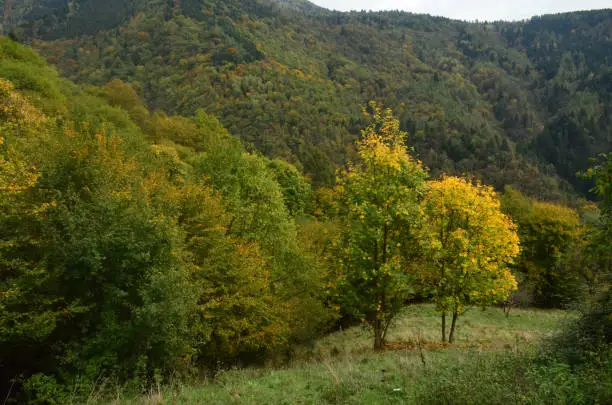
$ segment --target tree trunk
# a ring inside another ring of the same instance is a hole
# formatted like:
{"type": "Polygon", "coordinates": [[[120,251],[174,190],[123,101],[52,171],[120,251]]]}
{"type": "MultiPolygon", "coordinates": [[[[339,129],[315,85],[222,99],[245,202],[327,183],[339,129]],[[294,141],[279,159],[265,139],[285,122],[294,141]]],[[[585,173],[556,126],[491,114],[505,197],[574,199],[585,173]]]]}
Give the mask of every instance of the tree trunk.
{"type": "Polygon", "coordinates": [[[377,351],[381,351],[384,347],[384,328],[382,323],[380,319],[377,319],[374,324],[374,350],[377,351]]]}
{"type": "Polygon", "coordinates": [[[442,312],[442,342],[446,342],[446,312],[442,312]]]}
{"type": "Polygon", "coordinates": [[[456,321],[458,317],[458,312],[455,310],[453,313],[452,322],[450,331],[449,336],[449,343],[454,343],[454,334],[456,325],[456,321]]]}

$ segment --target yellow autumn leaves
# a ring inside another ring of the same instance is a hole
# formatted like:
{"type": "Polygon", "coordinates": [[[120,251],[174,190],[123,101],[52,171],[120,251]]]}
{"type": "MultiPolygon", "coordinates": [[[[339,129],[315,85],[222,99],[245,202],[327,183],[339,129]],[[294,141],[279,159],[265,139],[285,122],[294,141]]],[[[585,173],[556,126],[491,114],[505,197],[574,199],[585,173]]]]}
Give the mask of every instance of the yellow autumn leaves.
{"type": "Polygon", "coordinates": [[[451,312],[455,317],[471,305],[486,305],[506,299],[512,291],[517,289],[517,282],[508,267],[518,255],[520,251],[518,234],[512,220],[501,212],[500,202],[492,188],[460,178],[446,177],[440,180],[429,182],[426,197],[422,203],[428,224],[422,242],[427,252],[431,265],[427,279],[435,288],[434,300],[442,313],[451,312]]]}
{"type": "Polygon", "coordinates": [[[373,122],[362,131],[362,139],[358,144],[358,160],[350,164],[340,177],[337,191],[339,206],[345,207],[343,232],[336,247],[338,272],[337,287],[343,310],[357,317],[363,317],[374,327],[376,349],[385,336],[381,331],[419,284],[423,291],[433,291],[432,297],[441,311],[452,313],[455,319],[463,309],[476,304],[486,305],[504,299],[518,286],[508,266],[519,253],[519,239],[513,222],[502,213],[499,200],[492,188],[458,177],[444,177],[439,180],[426,182],[427,169],[409,154],[405,134],[389,109],[383,110],[372,102],[368,116],[373,122]]]}
{"type": "MultiPolygon", "coordinates": [[[[371,115],[364,110],[364,114],[372,119],[372,123],[362,131],[362,137],[358,144],[358,153],[363,163],[373,175],[384,175],[388,176],[395,172],[410,172],[414,173],[423,171],[422,163],[413,159],[410,155],[408,149],[405,144],[407,133],[400,130],[400,125],[398,120],[394,119],[390,109],[383,110],[374,103],[370,103],[370,107],[374,111],[371,115]]],[[[349,170],[348,175],[350,176],[353,171],[349,170]]]]}
{"type": "MultiPolygon", "coordinates": [[[[5,134],[8,130],[19,129],[25,126],[35,128],[46,118],[22,96],[15,91],[12,83],[0,78],[0,191],[7,197],[23,192],[34,185],[40,176],[39,170],[35,167],[20,160],[10,157],[17,154],[11,144],[6,141],[5,134]]],[[[12,204],[10,200],[0,199],[0,206],[12,204]]]]}
{"type": "Polygon", "coordinates": [[[14,86],[10,81],[0,78],[0,130],[4,128],[13,128],[25,125],[35,127],[47,119],[38,109],[31,105],[25,97],[15,91],[14,86]]]}

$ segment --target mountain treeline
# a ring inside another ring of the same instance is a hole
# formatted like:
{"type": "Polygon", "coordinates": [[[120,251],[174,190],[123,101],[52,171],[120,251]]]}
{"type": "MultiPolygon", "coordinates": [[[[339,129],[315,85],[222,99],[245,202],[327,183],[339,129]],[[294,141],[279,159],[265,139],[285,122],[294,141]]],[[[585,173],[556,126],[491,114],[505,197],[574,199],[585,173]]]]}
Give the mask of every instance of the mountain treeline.
{"type": "Polygon", "coordinates": [[[575,175],[589,167],[589,159],[611,149],[611,110],[612,10],[606,10],[537,17],[521,23],[468,23],[402,12],[332,12],[303,1],[252,0],[242,1],[189,0],[71,1],[46,0],[35,3],[16,0],[4,3],[4,30],[19,39],[30,42],[68,77],[79,83],[102,85],[116,78],[132,84],[149,110],[192,117],[199,108],[216,117],[250,149],[292,162],[318,185],[333,184],[335,169],[356,153],[353,144],[363,126],[361,107],[372,99],[394,109],[419,158],[436,173],[470,173],[501,190],[508,184],[536,198],[562,200],[577,192],[585,195],[593,184],[575,175]]]}

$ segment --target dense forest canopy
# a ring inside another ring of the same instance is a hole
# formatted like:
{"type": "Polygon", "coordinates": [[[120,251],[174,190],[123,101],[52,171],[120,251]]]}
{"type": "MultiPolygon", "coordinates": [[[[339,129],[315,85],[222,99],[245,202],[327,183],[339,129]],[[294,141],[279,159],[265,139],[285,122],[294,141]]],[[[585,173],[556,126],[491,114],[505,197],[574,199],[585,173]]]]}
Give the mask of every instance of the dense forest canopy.
{"type": "Polygon", "coordinates": [[[335,169],[355,153],[352,145],[362,125],[361,106],[374,99],[394,109],[419,158],[436,173],[470,173],[501,190],[508,184],[535,197],[560,200],[576,192],[584,195],[593,184],[575,175],[589,166],[589,159],[611,149],[612,10],[606,10],[537,17],[525,22],[464,23],[443,18],[400,12],[332,12],[303,1],[250,0],[246,1],[184,0],[76,1],[47,0],[37,2],[13,0],[4,2],[3,31],[34,45],[64,75],[80,83],[100,85],[116,78],[133,84],[149,110],[191,116],[200,108],[218,117],[233,135],[240,137],[248,148],[290,161],[309,175],[317,186],[333,184],[335,169]]]}
{"type": "Polygon", "coordinates": [[[457,325],[471,308],[502,304],[507,315],[512,307],[566,308],[598,299],[568,336],[550,369],[573,373],[572,364],[584,364],[593,392],[577,390],[577,395],[605,396],[609,370],[609,290],[611,263],[612,10],[539,17],[526,22],[467,23],[401,12],[331,12],[301,0],[132,0],[128,1],[4,0],[0,44],[0,389],[12,403],[53,404],[88,401],[102,378],[141,393],[148,387],[204,373],[214,377],[222,368],[293,359],[294,351],[339,326],[370,325],[376,351],[385,349],[388,328],[408,303],[432,302],[441,318],[442,342],[453,344],[457,325]],[[574,338],[592,330],[593,339],[574,338]]]}

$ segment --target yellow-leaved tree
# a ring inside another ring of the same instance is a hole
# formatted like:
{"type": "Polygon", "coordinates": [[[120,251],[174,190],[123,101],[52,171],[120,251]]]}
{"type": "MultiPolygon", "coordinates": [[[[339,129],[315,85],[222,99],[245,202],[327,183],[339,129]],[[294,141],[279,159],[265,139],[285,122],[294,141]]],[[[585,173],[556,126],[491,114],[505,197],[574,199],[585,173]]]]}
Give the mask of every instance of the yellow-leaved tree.
{"type": "Polygon", "coordinates": [[[512,220],[501,212],[499,200],[492,188],[457,177],[445,177],[440,180],[429,182],[427,194],[422,204],[428,223],[423,241],[431,263],[430,271],[422,272],[425,283],[432,287],[435,302],[442,315],[442,340],[446,342],[446,316],[452,314],[452,321],[448,341],[453,344],[457,318],[472,305],[486,305],[506,299],[511,292],[517,288],[517,283],[508,266],[519,253],[519,238],[512,220]]]}
{"type": "Polygon", "coordinates": [[[393,318],[404,305],[413,292],[410,268],[414,261],[417,232],[421,226],[422,212],[419,203],[423,194],[426,172],[421,163],[411,157],[405,143],[405,133],[400,130],[399,121],[393,118],[391,110],[383,110],[373,104],[372,124],[362,131],[362,138],[358,145],[358,160],[350,164],[347,170],[341,174],[337,191],[338,202],[345,211],[342,227],[336,248],[337,273],[333,288],[340,308],[347,315],[360,318],[372,327],[374,338],[374,350],[383,349],[387,330],[393,318]]]}

